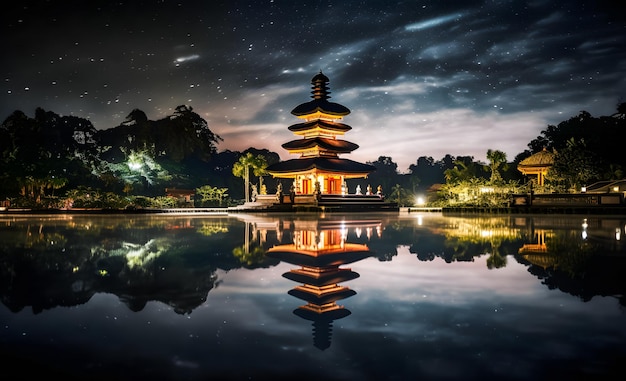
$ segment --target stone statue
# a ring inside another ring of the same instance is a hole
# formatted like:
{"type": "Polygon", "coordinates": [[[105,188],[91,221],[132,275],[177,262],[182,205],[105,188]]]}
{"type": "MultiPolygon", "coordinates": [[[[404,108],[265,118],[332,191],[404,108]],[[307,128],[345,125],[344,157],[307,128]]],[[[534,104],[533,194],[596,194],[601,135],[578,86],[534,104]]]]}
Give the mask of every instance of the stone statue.
{"type": "Polygon", "coordinates": [[[280,203],[282,204],[283,202],[283,196],[282,183],[279,182],[277,186],[276,196],[276,200],[280,203]]]}
{"type": "Polygon", "coordinates": [[[251,201],[254,202],[256,201],[258,193],[256,184],[253,184],[251,185],[252,189],[251,201]]]}

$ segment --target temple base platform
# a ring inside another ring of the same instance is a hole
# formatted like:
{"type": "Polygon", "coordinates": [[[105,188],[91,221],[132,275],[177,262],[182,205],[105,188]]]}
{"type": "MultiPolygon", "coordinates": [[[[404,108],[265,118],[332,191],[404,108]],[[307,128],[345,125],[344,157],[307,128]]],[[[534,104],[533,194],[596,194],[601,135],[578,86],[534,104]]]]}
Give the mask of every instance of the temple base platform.
{"type": "Polygon", "coordinates": [[[282,197],[275,195],[260,195],[255,199],[253,203],[247,203],[237,208],[251,211],[276,212],[320,212],[343,211],[355,212],[364,211],[383,211],[398,212],[399,210],[397,203],[389,202],[385,201],[384,198],[377,195],[342,195],[324,194],[320,195],[308,194],[297,194],[295,195],[282,195],[282,197]]]}

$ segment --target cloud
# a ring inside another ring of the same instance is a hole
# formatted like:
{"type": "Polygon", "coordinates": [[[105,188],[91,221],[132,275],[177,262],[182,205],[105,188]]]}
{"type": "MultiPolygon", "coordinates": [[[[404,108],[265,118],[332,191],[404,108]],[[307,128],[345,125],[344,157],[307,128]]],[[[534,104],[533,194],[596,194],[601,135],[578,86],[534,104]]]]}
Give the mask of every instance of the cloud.
{"type": "MultiPolygon", "coordinates": [[[[480,159],[488,148],[505,150],[511,159],[549,124],[555,124],[584,110],[596,115],[611,115],[617,102],[625,97],[626,35],[618,11],[595,4],[564,9],[561,3],[545,1],[497,3],[476,0],[463,2],[366,2],[356,7],[346,2],[324,3],[304,1],[268,4],[246,0],[236,7],[213,2],[181,4],[158,1],[149,14],[129,11],[128,4],[113,3],[96,7],[85,1],[81,19],[61,10],[54,14],[21,5],[0,24],[9,56],[0,62],[0,112],[5,117],[17,109],[32,114],[37,106],[61,114],[90,118],[97,129],[109,128],[119,124],[135,107],[144,110],[150,119],[162,118],[180,104],[191,105],[209,124],[210,128],[224,138],[220,150],[263,144],[281,155],[287,155],[279,145],[293,138],[286,127],[299,121],[289,113],[293,107],[310,99],[310,79],[321,70],[330,78],[331,98],[354,111],[344,121],[356,128],[344,137],[362,146],[348,157],[362,161],[390,155],[404,169],[420,156],[470,155],[480,159]]],[[[45,10],[55,10],[56,4],[46,4],[45,10]]]]}
{"type": "Polygon", "coordinates": [[[545,128],[544,122],[546,115],[542,113],[524,112],[503,115],[497,112],[479,113],[470,109],[447,109],[424,113],[400,114],[381,114],[365,109],[352,110],[354,117],[348,116],[345,121],[353,127],[352,131],[345,135],[345,139],[359,144],[360,148],[351,154],[349,158],[375,162],[379,156],[389,156],[397,163],[399,171],[406,171],[409,165],[415,163],[420,156],[430,156],[437,160],[448,154],[455,156],[472,156],[477,160],[485,162],[487,149],[496,149],[505,152],[509,161],[513,160],[516,155],[526,149],[529,142],[538,136],[540,130],[545,128]]]}

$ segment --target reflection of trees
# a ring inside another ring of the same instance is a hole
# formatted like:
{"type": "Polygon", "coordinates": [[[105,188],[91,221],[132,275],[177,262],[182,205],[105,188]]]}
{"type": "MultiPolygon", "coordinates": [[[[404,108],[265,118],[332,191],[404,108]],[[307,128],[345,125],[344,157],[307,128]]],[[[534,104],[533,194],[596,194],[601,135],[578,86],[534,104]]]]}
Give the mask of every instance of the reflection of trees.
{"type": "Polygon", "coordinates": [[[551,289],[558,289],[562,291],[579,297],[584,301],[589,301],[595,296],[613,296],[617,298],[622,306],[626,306],[626,300],[624,296],[626,289],[626,280],[623,275],[626,270],[626,257],[620,252],[613,251],[612,242],[600,239],[582,238],[581,232],[573,229],[542,228],[536,230],[537,243],[525,244],[519,249],[519,253],[516,257],[518,261],[529,266],[528,271],[539,278],[547,286],[551,289]]]}
{"type": "MultiPolygon", "coordinates": [[[[13,312],[30,305],[35,313],[60,306],[70,306],[85,303],[96,293],[114,293],[133,311],[141,311],[148,301],[159,301],[171,306],[177,313],[189,313],[206,299],[209,291],[217,284],[216,270],[268,267],[278,264],[278,259],[263,255],[263,249],[300,237],[300,241],[319,251],[319,244],[330,236],[317,234],[303,235],[302,230],[319,231],[319,217],[308,220],[301,216],[293,220],[276,217],[248,216],[244,222],[222,217],[200,218],[190,216],[162,217],[152,215],[98,216],[44,216],[34,219],[14,220],[0,219],[0,299],[13,312]]],[[[622,240],[616,239],[616,230],[625,227],[622,220],[588,219],[588,237],[582,240],[580,220],[539,216],[520,218],[502,216],[482,217],[434,217],[418,223],[417,218],[392,219],[389,223],[338,226],[344,221],[331,222],[340,230],[334,242],[365,245],[372,251],[368,255],[382,261],[394,260],[399,247],[406,246],[421,262],[440,258],[448,262],[473,260],[477,256],[488,254],[487,267],[496,269],[506,265],[507,253],[516,253],[521,246],[534,252],[520,250],[515,259],[529,266],[529,271],[551,288],[559,289],[588,300],[596,295],[623,296],[626,288],[623,230],[619,230],[622,240]]]]}
{"type": "Polygon", "coordinates": [[[220,255],[232,251],[232,244],[241,241],[241,230],[235,229],[234,237],[224,239],[229,232],[222,220],[215,223],[205,219],[140,216],[70,216],[37,218],[38,223],[10,221],[0,225],[0,299],[11,311],[18,311],[30,305],[35,313],[59,306],[70,306],[85,303],[96,293],[116,294],[133,312],[143,309],[148,301],[159,301],[171,306],[178,313],[188,313],[205,301],[208,293],[217,282],[216,268],[227,270],[242,266],[233,255],[220,255]],[[206,235],[208,229],[212,235],[206,235]]]}
{"type": "MultiPolygon", "coordinates": [[[[512,227],[509,217],[491,217],[457,218],[449,217],[446,225],[433,230],[446,236],[443,245],[446,249],[438,255],[449,263],[457,261],[473,261],[474,257],[488,254],[487,267],[490,269],[506,267],[506,249],[521,238],[520,230],[512,227]]],[[[429,261],[435,253],[423,256],[429,261]]]]}
{"type": "Polygon", "coordinates": [[[71,306],[86,303],[93,294],[92,286],[94,275],[87,265],[90,252],[84,248],[77,248],[73,250],[65,251],[62,245],[54,245],[53,235],[41,234],[35,243],[26,241],[23,245],[15,246],[4,240],[0,247],[0,296],[2,301],[11,311],[16,312],[21,310],[27,305],[32,305],[33,312],[37,313],[58,306],[71,306]]]}
{"type": "Polygon", "coordinates": [[[207,294],[216,284],[217,276],[212,268],[199,268],[186,265],[176,251],[170,253],[159,255],[159,250],[151,253],[146,253],[141,260],[136,254],[124,257],[110,257],[97,262],[97,269],[100,276],[99,283],[102,289],[118,296],[131,310],[136,311],[142,310],[148,301],[158,301],[171,306],[176,313],[183,314],[190,313],[197,307],[206,301],[207,294]]]}
{"type": "Polygon", "coordinates": [[[449,237],[444,243],[444,248],[449,250],[445,250],[441,253],[441,257],[448,263],[456,262],[473,261],[474,257],[480,255],[485,252],[486,247],[484,242],[472,242],[472,240],[468,238],[458,237],[449,237]]]}
{"type": "Polygon", "coordinates": [[[382,262],[392,261],[398,254],[397,247],[402,243],[406,236],[403,225],[398,223],[390,224],[382,223],[377,227],[365,227],[361,229],[360,228],[361,234],[356,234],[360,229],[355,229],[355,235],[354,242],[366,241],[372,252],[373,256],[382,262]]]}
{"type": "Polygon", "coordinates": [[[501,268],[505,267],[507,263],[506,256],[502,256],[497,250],[494,250],[490,255],[486,262],[489,269],[500,268],[501,268]]]}
{"type": "Polygon", "coordinates": [[[20,249],[3,250],[0,254],[2,268],[0,272],[2,281],[0,288],[3,303],[13,311],[18,311],[30,304],[35,313],[58,306],[70,306],[87,302],[95,293],[103,292],[115,294],[134,311],[142,309],[148,301],[159,301],[172,306],[177,313],[188,313],[206,300],[206,295],[213,288],[216,278],[213,268],[188,266],[175,248],[173,241],[166,239],[156,239],[143,244],[106,240],[100,245],[91,247],[70,247],[59,246],[54,249],[50,247],[24,250],[20,249]]]}
{"type": "Polygon", "coordinates": [[[228,228],[226,223],[222,221],[215,222],[213,221],[202,221],[200,227],[197,228],[197,232],[205,236],[211,236],[215,234],[222,233],[228,233],[228,228]]]}
{"type": "Polygon", "coordinates": [[[560,231],[554,234],[550,239],[546,241],[547,252],[554,260],[553,266],[558,268],[573,277],[577,276],[584,275],[586,271],[586,266],[591,256],[598,253],[598,248],[593,244],[588,241],[580,241],[580,233],[573,231],[564,232],[560,231]]]}
{"type": "Polygon", "coordinates": [[[231,252],[239,267],[242,265],[247,268],[254,268],[265,267],[274,265],[279,262],[266,256],[264,246],[267,245],[267,238],[270,231],[276,234],[277,239],[282,233],[278,228],[278,222],[270,220],[269,224],[262,218],[248,218],[247,221],[244,217],[243,228],[243,244],[235,246],[231,245],[231,252]]]}
{"type": "Polygon", "coordinates": [[[236,247],[232,250],[233,255],[240,261],[240,263],[246,266],[259,265],[266,261],[265,253],[265,249],[261,247],[255,246],[249,248],[244,245],[236,247]]]}
{"type": "Polygon", "coordinates": [[[595,245],[585,240],[581,240],[579,232],[573,231],[550,231],[542,230],[538,232],[539,244],[524,245],[519,251],[522,256],[524,262],[532,264],[533,266],[542,268],[548,272],[558,271],[568,275],[570,278],[584,277],[588,268],[587,266],[591,258],[595,255],[600,255],[599,248],[595,245]]]}
{"type": "Polygon", "coordinates": [[[67,241],[66,237],[62,234],[58,232],[44,232],[42,224],[35,226],[29,226],[25,235],[23,243],[25,248],[33,249],[38,248],[44,250],[48,248],[61,247],[65,245],[67,241]]]}

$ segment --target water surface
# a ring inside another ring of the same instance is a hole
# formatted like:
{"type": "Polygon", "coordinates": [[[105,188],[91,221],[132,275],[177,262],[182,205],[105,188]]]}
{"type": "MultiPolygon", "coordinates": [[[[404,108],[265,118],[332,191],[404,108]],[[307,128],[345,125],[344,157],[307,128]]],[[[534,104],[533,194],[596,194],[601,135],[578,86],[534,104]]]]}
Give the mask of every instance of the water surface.
{"type": "Polygon", "coordinates": [[[607,377],[614,371],[623,371],[626,358],[625,218],[613,216],[443,216],[437,213],[407,214],[172,216],[137,215],[125,216],[54,215],[46,216],[0,216],[0,361],[5,372],[28,376],[42,373],[71,379],[260,380],[269,379],[378,380],[436,379],[440,380],[505,379],[515,380],[607,377]]]}

